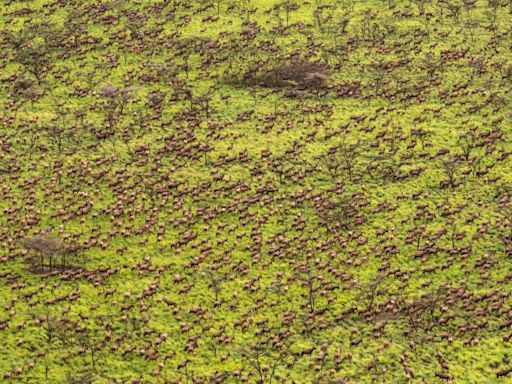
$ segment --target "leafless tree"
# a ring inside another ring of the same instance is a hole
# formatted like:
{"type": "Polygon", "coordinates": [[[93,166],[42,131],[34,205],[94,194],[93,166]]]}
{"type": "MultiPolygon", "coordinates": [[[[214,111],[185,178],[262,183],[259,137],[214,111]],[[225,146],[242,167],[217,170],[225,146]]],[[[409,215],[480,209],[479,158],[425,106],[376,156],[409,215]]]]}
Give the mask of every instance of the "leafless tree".
{"type": "Polygon", "coordinates": [[[257,376],[258,384],[264,384],[266,383],[271,384],[275,374],[276,368],[282,363],[284,358],[288,355],[288,351],[271,350],[267,348],[259,347],[248,347],[239,349],[239,353],[243,359],[251,368],[257,376]]]}
{"type": "Polygon", "coordinates": [[[214,271],[209,268],[207,268],[203,270],[203,274],[207,276],[209,280],[210,284],[214,291],[215,297],[215,302],[218,302],[220,290],[220,285],[221,281],[220,279],[214,271]]]}
{"type": "Polygon", "coordinates": [[[441,162],[445,175],[447,178],[447,180],[441,182],[443,186],[444,185],[446,184],[452,188],[456,187],[458,183],[457,178],[456,180],[457,172],[461,166],[460,162],[456,159],[448,159],[441,162]]]}

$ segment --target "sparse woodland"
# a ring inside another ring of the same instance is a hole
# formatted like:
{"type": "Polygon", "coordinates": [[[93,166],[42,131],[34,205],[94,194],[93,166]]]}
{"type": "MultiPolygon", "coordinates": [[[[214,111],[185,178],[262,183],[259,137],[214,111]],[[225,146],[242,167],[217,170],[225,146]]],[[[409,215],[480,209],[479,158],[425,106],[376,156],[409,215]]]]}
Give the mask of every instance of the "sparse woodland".
{"type": "Polygon", "coordinates": [[[511,383],[512,368],[512,0],[88,0],[3,0],[0,9],[0,382],[11,384],[155,384],[247,383],[251,384],[396,383],[511,383]]]}

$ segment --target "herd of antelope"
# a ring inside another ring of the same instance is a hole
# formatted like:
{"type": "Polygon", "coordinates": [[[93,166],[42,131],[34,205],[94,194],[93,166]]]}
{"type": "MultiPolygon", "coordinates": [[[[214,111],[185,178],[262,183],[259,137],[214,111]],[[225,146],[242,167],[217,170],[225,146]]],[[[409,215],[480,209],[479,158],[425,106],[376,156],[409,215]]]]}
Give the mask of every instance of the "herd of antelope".
{"type": "Polygon", "coordinates": [[[1,12],[0,94],[2,103],[0,145],[0,376],[7,383],[455,383],[507,382],[512,376],[512,141],[511,86],[512,3],[507,0],[390,0],[377,4],[351,1],[235,0],[190,1],[42,0],[35,3],[7,0],[1,12]]]}

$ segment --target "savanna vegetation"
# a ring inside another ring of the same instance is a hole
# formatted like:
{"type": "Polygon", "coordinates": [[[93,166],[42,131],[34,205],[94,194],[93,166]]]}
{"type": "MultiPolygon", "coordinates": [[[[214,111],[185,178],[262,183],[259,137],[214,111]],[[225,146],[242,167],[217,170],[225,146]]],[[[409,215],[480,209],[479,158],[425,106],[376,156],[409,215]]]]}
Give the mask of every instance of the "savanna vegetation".
{"type": "Polygon", "coordinates": [[[0,338],[0,381],[11,384],[190,383],[511,383],[512,370],[512,0],[3,0],[0,9],[0,338]]]}

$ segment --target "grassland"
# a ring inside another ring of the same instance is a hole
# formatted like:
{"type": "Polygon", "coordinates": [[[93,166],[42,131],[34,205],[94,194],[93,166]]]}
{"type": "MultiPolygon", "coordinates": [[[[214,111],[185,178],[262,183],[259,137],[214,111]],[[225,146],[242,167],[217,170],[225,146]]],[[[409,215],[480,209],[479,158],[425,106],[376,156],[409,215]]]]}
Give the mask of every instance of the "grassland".
{"type": "Polygon", "coordinates": [[[4,0],[1,7],[0,98],[2,113],[0,136],[0,382],[13,383],[504,383],[512,381],[512,110],[512,1],[471,1],[239,0],[198,1],[4,0]]]}

